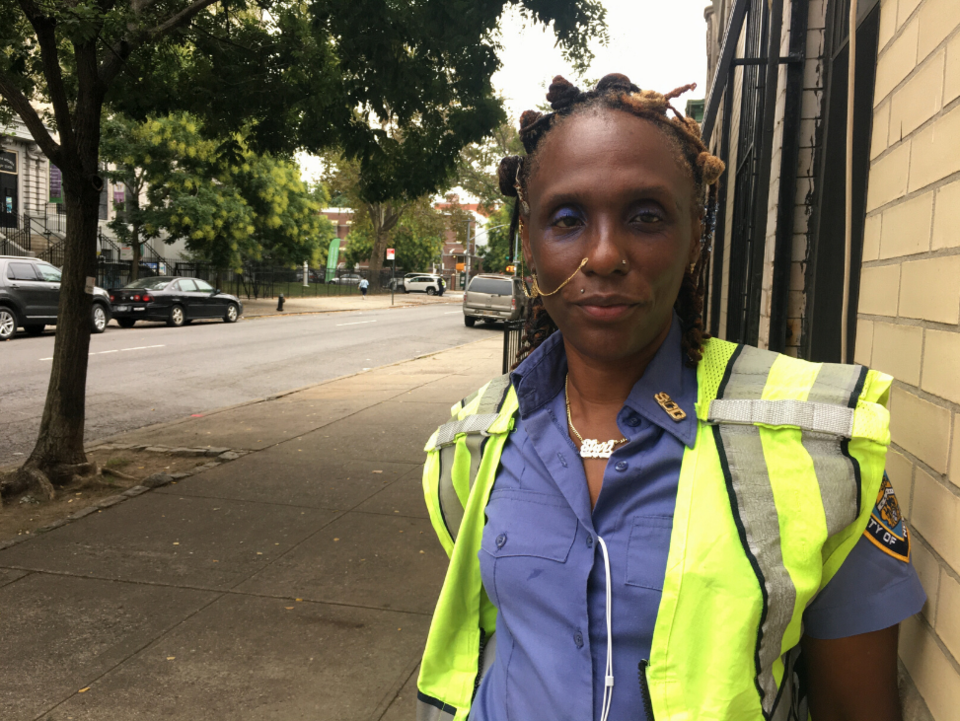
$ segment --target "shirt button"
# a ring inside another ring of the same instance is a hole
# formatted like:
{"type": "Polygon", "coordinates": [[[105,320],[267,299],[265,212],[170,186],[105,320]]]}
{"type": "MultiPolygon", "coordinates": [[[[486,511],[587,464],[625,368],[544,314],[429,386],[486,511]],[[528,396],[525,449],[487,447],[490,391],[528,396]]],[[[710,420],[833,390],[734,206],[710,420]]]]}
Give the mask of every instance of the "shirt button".
{"type": "Polygon", "coordinates": [[[593,546],[593,537],[588,535],[586,539],[586,544],[587,548],[592,548],[593,546]]]}
{"type": "Polygon", "coordinates": [[[636,415],[631,415],[626,421],[627,425],[631,427],[635,427],[639,426],[642,422],[640,417],[636,415]]]}
{"type": "Polygon", "coordinates": [[[615,468],[617,471],[622,472],[627,470],[629,466],[627,462],[623,461],[616,462],[615,468]]]}
{"type": "Polygon", "coordinates": [[[574,635],[574,642],[578,649],[583,647],[584,644],[582,632],[578,631],[574,635]]]}
{"type": "Polygon", "coordinates": [[[498,549],[502,548],[505,545],[507,538],[505,534],[499,534],[496,539],[496,544],[498,549]]]}

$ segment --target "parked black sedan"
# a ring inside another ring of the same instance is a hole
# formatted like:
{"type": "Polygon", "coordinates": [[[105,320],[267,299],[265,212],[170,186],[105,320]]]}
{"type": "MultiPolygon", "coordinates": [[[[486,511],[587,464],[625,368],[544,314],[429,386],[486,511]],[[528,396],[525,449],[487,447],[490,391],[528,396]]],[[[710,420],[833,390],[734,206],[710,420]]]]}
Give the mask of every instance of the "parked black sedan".
{"type": "Polygon", "coordinates": [[[113,316],[122,328],[130,328],[139,320],[165,321],[169,326],[178,327],[198,319],[221,319],[229,323],[235,322],[242,313],[242,304],[237,297],[223,293],[201,279],[184,277],[158,276],[135,281],[121,288],[109,290],[113,316]]]}

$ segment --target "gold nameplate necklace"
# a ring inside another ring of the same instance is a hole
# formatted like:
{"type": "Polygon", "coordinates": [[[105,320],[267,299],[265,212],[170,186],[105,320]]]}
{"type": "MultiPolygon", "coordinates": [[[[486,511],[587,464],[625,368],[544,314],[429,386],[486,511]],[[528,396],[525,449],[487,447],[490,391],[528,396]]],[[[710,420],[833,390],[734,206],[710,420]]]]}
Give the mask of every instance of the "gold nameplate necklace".
{"type": "Polygon", "coordinates": [[[569,428],[581,444],[580,451],[580,456],[585,459],[592,458],[609,459],[615,447],[627,442],[628,438],[622,438],[619,440],[609,440],[604,442],[600,442],[596,439],[584,439],[577,430],[574,425],[572,420],[568,388],[568,375],[565,379],[565,391],[566,411],[569,428]]]}

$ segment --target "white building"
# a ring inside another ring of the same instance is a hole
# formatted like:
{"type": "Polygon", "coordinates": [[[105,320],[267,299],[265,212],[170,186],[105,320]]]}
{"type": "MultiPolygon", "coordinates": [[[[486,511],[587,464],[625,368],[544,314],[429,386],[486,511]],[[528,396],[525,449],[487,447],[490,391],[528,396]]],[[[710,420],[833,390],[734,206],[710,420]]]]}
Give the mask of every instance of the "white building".
{"type": "MultiPolygon", "coordinates": [[[[60,171],[48,161],[21,120],[15,116],[11,124],[0,130],[0,254],[19,254],[46,257],[56,263],[54,247],[64,239],[66,230],[60,171]]],[[[123,184],[106,180],[100,199],[100,236],[98,242],[98,253],[106,261],[130,260],[132,256],[130,249],[121,247],[107,223],[115,218],[118,203],[121,207],[127,190],[123,184]]],[[[169,246],[158,239],[147,242],[144,252],[145,262],[162,258],[171,264],[180,259],[185,251],[185,243],[181,241],[169,246]]],[[[56,131],[47,129],[55,139],[56,131]]]]}

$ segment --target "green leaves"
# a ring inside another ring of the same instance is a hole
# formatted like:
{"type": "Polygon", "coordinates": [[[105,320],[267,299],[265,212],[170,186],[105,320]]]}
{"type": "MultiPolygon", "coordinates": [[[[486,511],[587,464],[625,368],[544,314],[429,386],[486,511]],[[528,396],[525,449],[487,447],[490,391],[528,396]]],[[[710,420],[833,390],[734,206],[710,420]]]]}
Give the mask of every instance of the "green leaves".
{"type": "Polygon", "coordinates": [[[147,202],[138,208],[128,208],[125,216],[110,225],[122,239],[139,227],[145,237],[161,237],[167,242],[184,239],[190,252],[219,268],[240,270],[246,262],[268,259],[273,263],[293,266],[307,260],[313,263],[323,259],[328,241],[335,235],[331,224],[319,212],[326,197],[324,190],[310,189],[300,178],[299,168],[291,162],[251,151],[240,136],[212,140],[204,137],[202,123],[183,113],[136,123],[117,116],[104,123],[102,151],[104,159],[118,167],[109,173],[120,180],[135,179],[134,183],[144,189],[147,202]]]}

